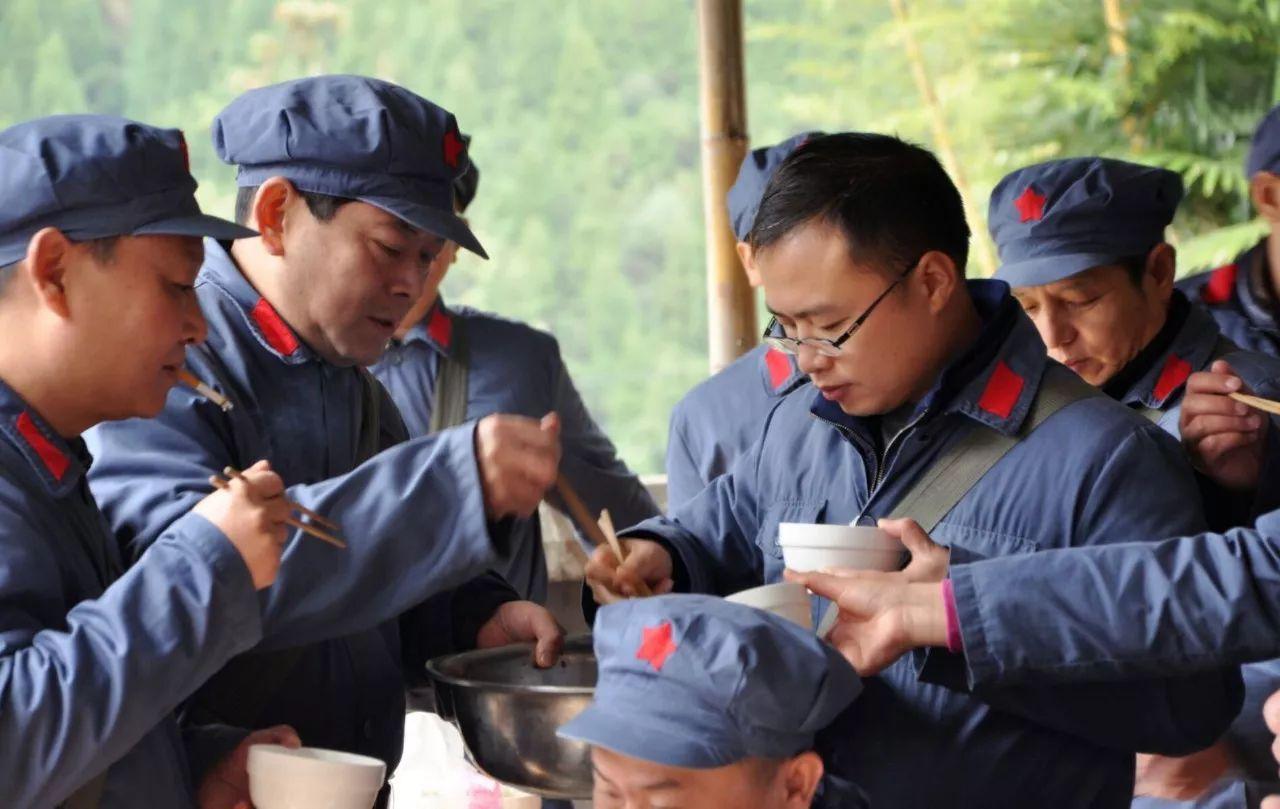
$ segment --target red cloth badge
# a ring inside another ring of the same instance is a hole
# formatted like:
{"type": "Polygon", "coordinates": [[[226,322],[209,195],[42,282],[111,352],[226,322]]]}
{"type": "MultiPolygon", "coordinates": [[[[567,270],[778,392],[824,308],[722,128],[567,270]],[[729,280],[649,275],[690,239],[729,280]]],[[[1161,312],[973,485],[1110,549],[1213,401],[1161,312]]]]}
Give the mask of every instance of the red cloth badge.
{"type": "Polygon", "coordinates": [[[997,364],[978,403],[980,408],[1002,419],[1008,418],[1022,391],[1025,383],[1023,378],[1011,370],[1001,359],[997,364]]]}
{"type": "Polygon", "coordinates": [[[1024,191],[1015,201],[1015,206],[1019,212],[1020,222],[1039,221],[1043,218],[1044,205],[1046,200],[1045,196],[1037,192],[1032,186],[1028,186],[1024,191]]]}
{"type": "Polygon", "coordinates": [[[672,640],[672,627],[668,620],[656,627],[643,627],[643,640],[635,655],[637,659],[647,661],[656,671],[661,671],[667,660],[678,648],[672,640]]]}
{"type": "Polygon", "coordinates": [[[765,358],[771,384],[775,390],[779,388],[790,378],[792,371],[792,365],[789,356],[779,350],[770,348],[766,353],[765,358]]]}
{"type": "Polygon", "coordinates": [[[284,355],[290,355],[298,348],[299,343],[297,338],[275,310],[265,298],[261,298],[251,311],[251,316],[259,328],[267,342],[274,350],[284,355]]]}
{"type": "Polygon", "coordinates": [[[1153,391],[1153,395],[1156,400],[1163,401],[1186,382],[1192,370],[1191,365],[1185,360],[1171,353],[1161,372],[1153,391]]]}
{"type": "Polygon", "coordinates": [[[24,411],[16,419],[17,430],[37,454],[54,479],[60,482],[69,467],[69,461],[63,453],[51,442],[45,437],[28,413],[24,411]]]}
{"type": "Polygon", "coordinates": [[[1212,271],[1208,280],[1201,290],[1201,297],[1204,302],[1210,304],[1219,304],[1227,302],[1233,293],[1239,267],[1233,263],[1218,268],[1212,271]]]}

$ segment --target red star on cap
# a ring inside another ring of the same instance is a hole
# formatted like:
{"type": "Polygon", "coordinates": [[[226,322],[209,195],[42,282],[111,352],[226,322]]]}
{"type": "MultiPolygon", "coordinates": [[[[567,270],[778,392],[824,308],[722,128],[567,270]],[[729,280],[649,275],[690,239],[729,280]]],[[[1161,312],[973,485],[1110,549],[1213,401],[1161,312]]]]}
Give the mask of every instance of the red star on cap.
{"type": "Polygon", "coordinates": [[[1024,191],[1015,201],[1015,206],[1018,210],[1021,222],[1039,221],[1043,218],[1044,205],[1046,200],[1045,196],[1037,192],[1032,186],[1028,186],[1024,191]]]}
{"type": "Polygon", "coordinates": [[[460,157],[463,153],[465,149],[464,145],[456,132],[451,129],[446,132],[443,141],[443,149],[444,159],[448,166],[452,168],[456,168],[460,157]]]}
{"type": "Polygon", "coordinates": [[[646,661],[656,670],[660,671],[671,654],[675,652],[678,647],[672,640],[672,627],[669,621],[663,623],[656,627],[643,627],[643,640],[635,655],[637,659],[646,661]]]}

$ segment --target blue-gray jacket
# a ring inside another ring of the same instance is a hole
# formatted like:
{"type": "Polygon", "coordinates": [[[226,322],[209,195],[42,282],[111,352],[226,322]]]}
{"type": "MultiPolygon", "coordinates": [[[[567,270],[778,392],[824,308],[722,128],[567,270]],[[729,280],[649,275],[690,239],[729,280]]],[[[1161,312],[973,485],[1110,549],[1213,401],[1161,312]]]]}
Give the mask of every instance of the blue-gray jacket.
{"type": "MultiPolygon", "coordinates": [[[[614,445],[593,420],[572,381],[554,337],[524,324],[465,307],[450,310],[438,300],[421,323],[414,325],[401,340],[393,341],[381,360],[370,369],[390,393],[412,437],[429,435],[435,395],[435,385],[441,362],[455,348],[458,334],[463,336],[468,363],[466,420],[476,420],[496,412],[539,418],[552,410],[560,414],[562,455],[560,468],[594,515],[608,507],[615,524],[630,525],[659,512],[643,485],[618,457],[614,445]]],[[[513,521],[509,542],[510,554],[496,569],[524,599],[546,602],[547,572],[537,518],[513,521]]]]}
{"type": "MultiPolygon", "coordinates": [[[[1133,793],[1133,751],[1184,753],[1207,745],[1218,737],[1240,706],[1239,675],[1233,670],[1190,677],[1048,689],[989,688],[970,691],[954,666],[936,664],[922,670],[906,659],[866,682],[865,692],[825,736],[824,755],[831,770],[864,788],[873,807],[1127,806],[1133,793]]],[[[1000,281],[968,283],[986,325],[976,345],[943,374],[904,430],[891,440],[884,461],[875,450],[878,425],[845,414],[805,389],[790,396],[771,414],[759,443],[726,474],[670,517],[644,523],[631,533],[656,537],[674,550],[679,584],[694,591],[725,594],[781,578],[783,565],[776,527],[783,521],[840,523],[884,515],[950,443],[974,428],[1017,432],[1051,363],[1033,326],[1000,281]]],[[[1002,458],[938,525],[935,537],[962,554],[1036,560],[1045,549],[1096,544],[1203,524],[1194,479],[1179,446],[1156,426],[1102,396],[1068,404],[1002,458]]]]}
{"type": "Polygon", "coordinates": [[[241,468],[266,457],[289,486],[288,497],[339,522],[349,547],[344,551],[308,537],[296,538],[286,553],[279,578],[263,597],[263,641],[254,652],[307,646],[287,662],[288,673],[265,706],[251,717],[228,715],[227,700],[241,687],[243,699],[231,711],[250,711],[248,687],[222,672],[195,696],[190,714],[250,726],[291,723],[308,744],[365,753],[396,765],[403,741],[405,671],[415,672],[426,655],[446,651],[469,638],[499,602],[515,597],[500,581],[428,599],[488,569],[497,560],[485,517],[473,446],[473,427],[466,426],[403,443],[403,426],[386,392],[381,392],[383,446],[390,447],[361,465],[355,463],[362,404],[360,370],[329,365],[308,349],[242,275],[220,244],[206,241],[206,260],[195,287],[210,330],[206,346],[189,350],[186,362],[197,375],[231,394],[237,405],[229,414],[185,389],[173,390],[159,418],[111,423],[91,430],[86,439],[98,460],[90,475],[93,493],[127,554],[135,557],[209,489],[208,477],[228,464],[241,468]]]}
{"type": "Polygon", "coordinates": [[[125,572],[113,539],[83,478],[90,459],[81,440],[66,441],[0,381],[0,637],[0,793],[7,808],[52,807],[104,771],[108,772],[101,807],[188,807],[194,804],[190,772],[174,711],[182,701],[233,656],[257,643],[262,631],[257,600],[249,573],[234,547],[218,529],[197,514],[179,516],[130,571],[125,572]]]}
{"type": "Polygon", "coordinates": [[[1177,286],[1195,300],[1207,307],[1227,337],[1242,348],[1280,357],[1280,324],[1277,320],[1277,305],[1269,291],[1271,283],[1266,238],[1236,258],[1232,263],[1182,280],[1177,286]]]}
{"type": "Polygon", "coordinates": [[[713,479],[726,472],[741,455],[758,439],[768,415],[784,396],[807,382],[807,376],[799,370],[793,358],[766,345],[759,345],[689,391],[674,407],[670,420],[666,461],[668,512],[689,501],[713,479]]]}

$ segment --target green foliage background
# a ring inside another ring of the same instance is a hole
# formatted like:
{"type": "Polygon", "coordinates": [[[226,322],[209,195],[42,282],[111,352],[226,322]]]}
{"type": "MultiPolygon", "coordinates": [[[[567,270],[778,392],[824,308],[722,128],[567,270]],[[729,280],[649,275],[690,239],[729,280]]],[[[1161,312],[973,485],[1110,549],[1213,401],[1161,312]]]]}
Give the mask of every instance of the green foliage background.
{"type": "MultiPolygon", "coordinates": [[[[553,331],[590,406],[637,470],[660,471],[670,406],[706,373],[704,270],[697,95],[696,16],[690,0],[187,0],[0,0],[0,126],[39,115],[80,111],[111,112],[187,130],[203,206],[230,215],[233,173],[214,158],[206,133],[212,116],[237,93],[253,86],[318,72],[360,72],[398,81],[453,110],[473,138],[472,153],[482,170],[481,192],[469,215],[494,260],[461,259],[446,284],[447,298],[498,311],[553,331]]],[[[1250,209],[1241,168],[1249,134],[1259,117],[1280,98],[1280,0],[1121,0],[1123,55],[1109,39],[1103,0],[918,0],[906,8],[949,135],[979,209],[1002,174],[1030,161],[1097,152],[1167,165],[1185,175],[1190,195],[1173,231],[1185,271],[1227,259],[1262,232],[1250,209]]],[[[937,134],[911,76],[899,21],[886,0],[746,0],[749,120],[755,143],[774,142],[802,129],[890,131],[932,146],[937,134]]]]}

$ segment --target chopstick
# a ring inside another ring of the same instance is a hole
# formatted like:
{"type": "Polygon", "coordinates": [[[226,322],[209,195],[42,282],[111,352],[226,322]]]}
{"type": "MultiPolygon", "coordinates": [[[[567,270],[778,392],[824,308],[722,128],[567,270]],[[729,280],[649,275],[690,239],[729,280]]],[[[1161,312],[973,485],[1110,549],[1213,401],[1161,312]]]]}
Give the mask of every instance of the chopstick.
{"type": "MultiPolygon", "coordinates": [[[[626,557],[625,551],[617,537],[608,509],[603,509],[599,519],[599,526],[615,556],[620,566],[625,563],[626,557]]],[[[653,597],[653,592],[641,578],[635,591],[641,597],[653,597]]]]}
{"type": "MultiPolygon", "coordinates": [[[[625,561],[625,552],[617,538],[607,509],[602,512],[599,521],[593,520],[588,509],[566,477],[561,473],[557,478],[556,488],[574,520],[581,528],[593,545],[600,547],[610,547],[620,565],[625,561]]],[[[652,590],[641,580],[637,592],[642,596],[647,597],[653,595],[652,590]]]]}
{"type": "Polygon", "coordinates": [[[578,524],[592,544],[598,547],[609,545],[608,539],[566,477],[561,473],[557,478],[556,485],[557,491],[567,507],[573,520],[578,524]]]}
{"type": "Polygon", "coordinates": [[[1280,415],[1280,402],[1278,402],[1263,398],[1239,393],[1229,393],[1229,398],[1247,405],[1255,409],[1275,415],[1280,415]]]}
{"type": "MultiPolygon", "coordinates": [[[[322,530],[308,523],[303,522],[295,518],[291,517],[285,520],[286,524],[298,529],[311,536],[343,549],[347,547],[346,543],[340,538],[322,530]]],[[[229,481],[219,476],[215,475],[210,477],[211,484],[218,489],[226,489],[229,485],[229,481]]],[[[299,509],[298,504],[289,502],[290,506],[295,509],[299,509]]]]}
{"type": "MultiPolygon", "coordinates": [[[[291,503],[291,507],[316,523],[332,531],[340,531],[340,525],[318,513],[297,503],[291,503]]],[[[243,475],[233,467],[228,466],[224,467],[223,474],[229,478],[238,478],[243,479],[243,475]]]]}
{"type": "Polygon", "coordinates": [[[185,368],[179,368],[177,373],[179,381],[191,388],[205,398],[209,400],[226,412],[230,411],[234,406],[228,398],[205,383],[185,368]]]}

